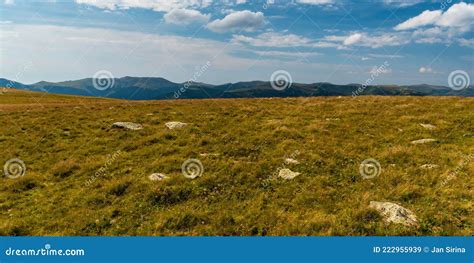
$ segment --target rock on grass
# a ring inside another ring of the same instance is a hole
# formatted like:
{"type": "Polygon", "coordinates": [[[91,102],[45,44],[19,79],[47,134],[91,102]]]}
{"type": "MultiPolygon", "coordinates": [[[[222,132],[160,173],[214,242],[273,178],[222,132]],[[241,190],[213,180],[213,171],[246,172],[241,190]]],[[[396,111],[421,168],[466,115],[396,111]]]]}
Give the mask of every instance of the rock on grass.
{"type": "Polygon", "coordinates": [[[417,218],[413,212],[397,204],[389,202],[385,202],[371,201],[369,206],[374,209],[378,211],[382,216],[386,222],[391,223],[402,224],[406,226],[417,226],[418,222],[417,218]]]}
{"type": "Polygon", "coordinates": [[[292,179],[301,174],[298,172],[294,172],[289,169],[285,168],[279,171],[279,175],[278,176],[284,179],[289,180],[290,180],[292,179]]]}
{"type": "Polygon", "coordinates": [[[421,126],[426,129],[431,130],[436,129],[436,126],[429,124],[420,123],[420,127],[421,126]]]}
{"type": "Polygon", "coordinates": [[[168,122],[164,124],[168,127],[168,128],[172,130],[173,129],[178,129],[183,128],[188,125],[186,124],[188,123],[176,122],[168,122]]]}
{"type": "Polygon", "coordinates": [[[423,144],[432,142],[436,142],[438,140],[429,138],[427,139],[425,139],[415,140],[410,143],[414,144],[423,144]]]}
{"type": "Polygon", "coordinates": [[[154,173],[148,176],[149,180],[154,181],[161,181],[168,178],[168,176],[164,174],[160,173],[154,173]]]}
{"type": "Polygon", "coordinates": [[[112,126],[113,128],[117,128],[133,130],[139,130],[143,129],[143,126],[140,124],[129,122],[114,122],[112,126]]]}

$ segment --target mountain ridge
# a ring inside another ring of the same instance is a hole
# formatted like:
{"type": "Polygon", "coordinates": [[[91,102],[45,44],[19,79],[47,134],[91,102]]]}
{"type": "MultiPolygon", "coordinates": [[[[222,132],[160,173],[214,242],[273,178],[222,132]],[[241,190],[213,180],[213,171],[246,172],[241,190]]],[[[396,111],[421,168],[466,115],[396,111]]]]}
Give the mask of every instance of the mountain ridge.
{"type": "Polygon", "coordinates": [[[283,90],[273,89],[271,81],[248,81],[216,85],[199,82],[192,82],[176,83],[161,77],[136,77],[127,76],[120,78],[109,79],[101,85],[111,85],[102,90],[95,88],[94,81],[99,79],[88,78],[55,82],[42,81],[28,85],[0,77],[0,86],[9,88],[58,94],[88,96],[134,100],[188,99],[218,98],[287,97],[339,96],[378,95],[401,96],[405,95],[418,96],[451,96],[474,97],[474,89],[472,85],[459,91],[444,86],[424,84],[412,85],[373,85],[365,86],[356,83],[341,85],[324,82],[319,82],[307,84],[301,83],[293,83],[287,88],[283,90]],[[363,92],[359,91],[363,86],[363,92]]]}

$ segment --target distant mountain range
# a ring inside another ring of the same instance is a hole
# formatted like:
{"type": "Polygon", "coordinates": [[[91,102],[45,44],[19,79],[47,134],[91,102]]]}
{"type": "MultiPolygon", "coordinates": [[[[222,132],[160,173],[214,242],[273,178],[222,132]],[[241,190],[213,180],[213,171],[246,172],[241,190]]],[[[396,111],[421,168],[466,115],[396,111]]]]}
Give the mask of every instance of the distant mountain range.
{"type": "Polygon", "coordinates": [[[0,78],[0,87],[5,87],[33,91],[46,92],[56,94],[61,94],[102,97],[135,100],[185,99],[216,98],[292,97],[327,96],[379,95],[395,96],[400,95],[427,96],[453,96],[474,97],[474,86],[457,91],[447,87],[422,84],[402,86],[392,85],[374,85],[365,87],[360,84],[337,85],[329,83],[319,83],[307,84],[293,83],[290,87],[280,91],[272,88],[271,81],[257,81],[230,83],[219,85],[213,85],[202,83],[174,83],[163,78],[153,77],[121,77],[123,78],[108,79],[109,83],[105,83],[106,86],[113,82],[112,86],[105,90],[95,89],[93,81],[98,79],[87,78],[73,81],[55,82],[47,82],[43,81],[29,85],[0,78]]]}

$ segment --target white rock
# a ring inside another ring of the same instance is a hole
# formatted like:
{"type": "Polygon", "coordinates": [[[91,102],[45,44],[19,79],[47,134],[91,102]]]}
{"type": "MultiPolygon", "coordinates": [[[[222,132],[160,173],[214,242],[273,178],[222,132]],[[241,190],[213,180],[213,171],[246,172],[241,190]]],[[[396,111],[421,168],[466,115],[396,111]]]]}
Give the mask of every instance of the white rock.
{"type": "Polygon", "coordinates": [[[420,168],[423,169],[434,169],[439,167],[439,165],[433,164],[423,164],[425,165],[421,165],[420,168]]]}
{"type": "Polygon", "coordinates": [[[415,140],[410,143],[415,144],[423,144],[432,142],[436,142],[438,140],[434,139],[428,138],[430,139],[425,139],[415,140]]]}
{"type": "Polygon", "coordinates": [[[136,123],[128,122],[116,122],[111,126],[114,128],[123,128],[131,130],[139,130],[143,129],[142,125],[136,123]]]}
{"type": "Polygon", "coordinates": [[[414,226],[418,224],[417,218],[413,212],[397,204],[389,202],[385,202],[371,201],[369,207],[370,207],[378,211],[383,217],[386,222],[406,225],[407,226],[414,226]]]}
{"type": "Polygon", "coordinates": [[[286,164],[299,164],[299,161],[295,159],[291,158],[286,158],[284,162],[286,164]]]}
{"type": "Polygon", "coordinates": [[[421,126],[426,129],[431,130],[436,129],[436,126],[430,124],[426,124],[420,123],[421,126]]]}
{"type": "Polygon", "coordinates": [[[183,128],[188,125],[186,124],[188,123],[176,122],[168,122],[164,124],[170,129],[178,129],[183,128]]]}
{"type": "Polygon", "coordinates": [[[298,172],[294,172],[289,169],[285,168],[279,171],[279,177],[284,178],[282,179],[290,180],[301,174],[298,172]]]}
{"type": "Polygon", "coordinates": [[[155,173],[151,174],[148,178],[152,181],[160,181],[168,178],[168,176],[164,174],[160,173],[155,173]]]}

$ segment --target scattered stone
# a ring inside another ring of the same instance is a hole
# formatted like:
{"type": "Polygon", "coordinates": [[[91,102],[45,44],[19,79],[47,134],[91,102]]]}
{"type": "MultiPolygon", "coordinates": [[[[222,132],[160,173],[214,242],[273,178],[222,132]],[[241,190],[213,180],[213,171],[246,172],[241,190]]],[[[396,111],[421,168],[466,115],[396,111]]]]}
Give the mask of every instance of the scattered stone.
{"type": "Polygon", "coordinates": [[[341,119],[339,118],[326,118],[326,121],[338,121],[341,119]]]}
{"type": "Polygon", "coordinates": [[[147,113],[149,114],[146,114],[146,116],[153,116],[155,114],[151,113],[147,113]]]}
{"type": "Polygon", "coordinates": [[[429,124],[425,124],[421,123],[420,125],[424,128],[430,130],[436,129],[436,126],[429,124]]]}
{"type": "Polygon", "coordinates": [[[286,164],[299,164],[299,161],[295,159],[291,158],[286,158],[284,162],[286,164]]]}
{"type": "Polygon", "coordinates": [[[178,129],[183,128],[188,125],[186,124],[188,123],[177,122],[167,122],[165,125],[170,129],[178,129]]]}
{"type": "Polygon", "coordinates": [[[139,130],[143,129],[142,125],[136,123],[128,122],[116,122],[111,126],[114,128],[120,128],[132,130],[139,130]]]}
{"type": "Polygon", "coordinates": [[[474,133],[466,133],[468,134],[464,134],[463,137],[468,137],[469,138],[474,137],[474,133]]]}
{"type": "Polygon", "coordinates": [[[400,132],[403,132],[403,129],[399,128],[396,129],[400,132]]]}
{"type": "Polygon", "coordinates": [[[294,172],[289,169],[285,168],[279,171],[279,177],[284,178],[282,179],[290,180],[301,174],[298,172],[294,172]]]}
{"type": "Polygon", "coordinates": [[[369,207],[370,207],[378,211],[383,217],[386,222],[406,225],[407,226],[414,226],[418,224],[417,218],[413,212],[397,204],[389,202],[383,202],[371,201],[369,207]]]}
{"type": "Polygon", "coordinates": [[[219,156],[219,154],[217,153],[200,153],[199,155],[204,157],[211,156],[219,156]]]}
{"type": "Polygon", "coordinates": [[[439,165],[433,164],[423,164],[425,165],[421,165],[420,168],[423,169],[434,169],[439,167],[439,165]]]}
{"type": "Polygon", "coordinates": [[[434,139],[428,138],[430,139],[425,139],[415,140],[410,143],[415,144],[423,144],[432,142],[436,142],[438,140],[434,139]]]}
{"type": "Polygon", "coordinates": [[[151,174],[148,178],[152,181],[160,181],[168,178],[168,176],[164,174],[160,173],[155,173],[151,174]]]}

